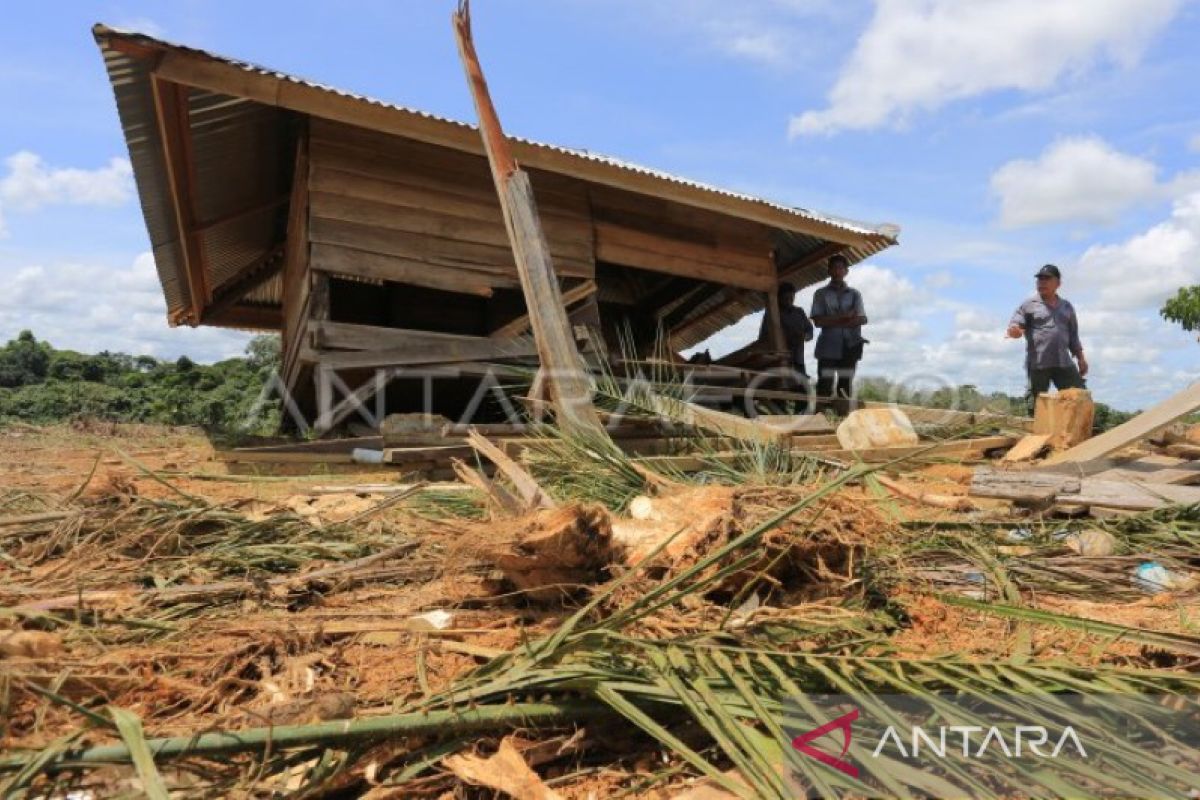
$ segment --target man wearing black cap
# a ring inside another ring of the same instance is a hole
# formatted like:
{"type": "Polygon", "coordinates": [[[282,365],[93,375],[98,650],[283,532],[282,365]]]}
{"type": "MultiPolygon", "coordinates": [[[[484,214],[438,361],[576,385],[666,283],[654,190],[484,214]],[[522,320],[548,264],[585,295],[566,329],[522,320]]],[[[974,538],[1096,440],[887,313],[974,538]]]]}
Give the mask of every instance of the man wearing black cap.
{"type": "Polygon", "coordinates": [[[1013,313],[1006,335],[1011,338],[1025,337],[1027,348],[1026,365],[1029,381],[1028,403],[1031,414],[1038,395],[1048,391],[1051,383],[1059,390],[1070,388],[1086,388],[1084,379],[1089,369],[1078,334],[1078,317],[1071,303],[1057,294],[1061,281],[1061,273],[1058,267],[1047,263],[1035,274],[1037,294],[1023,302],[1013,313]],[[1072,362],[1072,356],[1078,365],[1072,362]]]}

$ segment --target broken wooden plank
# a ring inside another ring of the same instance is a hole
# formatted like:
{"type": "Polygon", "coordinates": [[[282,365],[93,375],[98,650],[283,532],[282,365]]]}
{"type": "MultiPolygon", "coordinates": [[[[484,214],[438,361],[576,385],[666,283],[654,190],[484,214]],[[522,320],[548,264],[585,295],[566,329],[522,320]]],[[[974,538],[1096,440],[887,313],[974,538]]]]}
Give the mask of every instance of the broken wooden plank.
{"type": "Polygon", "coordinates": [[[478,490],[486,496],[490,504],[503,515],[517,515],[523,510],[523,504],[506,489],[490,479],[479,470],[468,465],[460,459],[454,458],[451,463],[456,476],[465,484],[478,490]]]}
{"type": "Polygon", "coordinates": [[[511,458],[499,447],[473,430],[467,435],[470,447],[495,464],[497,468],[513,485],[528,508],[553,508],[556,504],[544,491],[528,471],[511,458]]]}
{"type": "Polygon", "coordinates": [[[1105,456],[1151,434],[1155,431],[1200,408],[1200,382],[1197,382],[1161,403],[1126,422],[1062,453],[1051,456],[1046,462],[1052,464],[1087,461],[1105,456]]]}
{"type": "Polygon", "coordinates": [[[815,454],[825,458],[842,461],[860,461],[876,463],[902,458],[933,458],[967,460],[979,460],[992,451],[1011,447],[1016,441],[1016,437],[1010,436],[998,435],[994,436],[957,440],[933,444],[920,444],[915,446],[874,448],[865,450],[819,450],[815,454]]]}
{"type": "Polygon", "coordinates": [[[1167,445],[1164,450],[1167,455],[1188,460],[1195,460],[1200,459],[1200,446],[1189,443],[1180,442],[1167,445]]]}
{"type": "Polygon", "coordinates": [[[1037,457],[1049,446],[1050,434],[1041,433],[1039,434],[1029,434],[1023,437],[1002,457],[1001,462],[1012,463],[1031,460],[1037,457]]]}
{"type": "Polygon", "coordinates": [[[876,475],[875,479],[883,486],[896,495],[917,503],[966,513],[975,510],[974,506],[966,497],[928,492],[899,481],[891,479],[883,475],[876,475]]]}
{"type": "Polygon", "coordinates": [[[548,389],[556,410],[556,422],[568,432],[583,433],[603,440],[607,438],[591,400],[591,390],[566,312],[547,241],[542,227],[528,174],[518,168],[492,102],[471,35],[469,7],[464,3],[453,17],[460,53],[479,119],[479,130],[492,172],[542,367],[546,372],[548,389]]]}
{"type": "Polygon", "coordinates": [[[469,457],[473,452],[473,448],[468,445],[445,445],[441,446],[427,446],[407,448],[387,448],[383,450],[383,463],[403,465],[428,462],[450,464],[450,459],[469,457]]]}
{"type": "Polygon", "coordinates": [[[1200,483],[1200,462],[1190,461],[1163,455],[1151,455],[1123,463],[1095,473],[1093,477],[1102,480],[1119,480],[1160,484],[1191,485],[1200,483]]]}
{"type": "Polygon", "coordinates": [[[836,428],[826,416],[819,414],[801,414],[797,415],[785,414],[760,414],[753,419],[773,427],[778,428],[794,436],[800,437],[810,434],[832,434],[836,428]]]}
{"type": "Polygon", "coordinates": [[[760,421],[700,406],[684,400],[654,393],[648,393],[649,404],[654,412],[675,422],[720,435],[769,445],[788,446],[791,437],[790,433],[760,421]]]}
{"type": "Polygon", "coordinates": [[[1175,504],[1200,504],[1200,488],[1165,484],[1150,484],[1127,481],[1112,481],[1089,478],[1078,479],[1056,473],[1034,472],[1005,472],[988,468],[980,468],[975,472],[970,491],[971,496],[1039,503],[1055,502],[1062,505],[1079,506],[1094,506],[1130,510],[1147,510],[1175,504]]]}
{"type": "Polygon", "coordinates": [[[987,411],[970,412],[959,410],[929,408],[907,404],[893,403],[885,401],[861,401],[860,406],[867,409],[892,407],[902,410],[909,418],[912,423],[918,425],[936,425],[966,427],[988,425],[1019,430],[1032,431],[1033,418],[1001,414],[987,411]]]}
{"type": "MultiPolygon", "coordinates": [[[[499,339],[506,339],[525,333],[531,326],[530,315],[526,313],[492,331],[489,335],[490,338],[499,339]]],[[[589,297],[597,291],[597,284],[591,280],[587,280],[576,286],[562,292],[562,300],[565,309],[572,305],[589,297]]]]}

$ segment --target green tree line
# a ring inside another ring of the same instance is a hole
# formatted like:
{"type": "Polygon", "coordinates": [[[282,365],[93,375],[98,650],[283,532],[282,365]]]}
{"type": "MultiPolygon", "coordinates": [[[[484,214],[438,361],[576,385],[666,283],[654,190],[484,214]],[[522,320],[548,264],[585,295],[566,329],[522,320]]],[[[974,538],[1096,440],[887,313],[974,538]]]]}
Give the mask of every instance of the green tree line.
{"type": "Polygon", "coordinates": [[[255,337],[246,348],[244,357],[231,358],[208,365],[198,364],[184,355],[173,361],[106,351],[91,355],[55,348],[26,330],[0,348],[0,419],[44,423],[87,417],[115,421],[199,426],[211,431],[274,432],[279,422],[278,401],[265,405],[257,415],[251,415],[269,376],[279,366],[279,338],[273,335],[255,337]]]}

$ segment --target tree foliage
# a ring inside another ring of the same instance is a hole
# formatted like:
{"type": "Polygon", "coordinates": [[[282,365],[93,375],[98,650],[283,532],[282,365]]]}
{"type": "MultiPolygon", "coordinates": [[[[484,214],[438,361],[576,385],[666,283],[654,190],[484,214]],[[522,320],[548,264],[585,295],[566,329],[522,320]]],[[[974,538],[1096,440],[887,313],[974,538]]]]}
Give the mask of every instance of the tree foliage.
{"type": "Polygon", "coordinates": [[[1200,330],[1200,286],[1181,287],[1174,296],[1167,300],[1160,310],[1161,316],[1166,320],[1177,323],[1186,331],[1191,332],[1200,330]]]}
{"type": "Polygon", "coordinates": [[[183,356],[174,361],[163,361],[150,356],[105,352],[90,355],[53,348],[48,342],[38,341],[30,331],[24,331],[0,348],[0,417],[36,423],[54,422],[79,417],[91,417],[123,422],[147,422],[178,425],[196,425],[212,431],[247,430],[254,433],[272,433],[279,420],[277,405],[251,419],[250,412],[279,362],[278,336],[256,336],[246,347],[246,356],[203,365],[183,356]]]}

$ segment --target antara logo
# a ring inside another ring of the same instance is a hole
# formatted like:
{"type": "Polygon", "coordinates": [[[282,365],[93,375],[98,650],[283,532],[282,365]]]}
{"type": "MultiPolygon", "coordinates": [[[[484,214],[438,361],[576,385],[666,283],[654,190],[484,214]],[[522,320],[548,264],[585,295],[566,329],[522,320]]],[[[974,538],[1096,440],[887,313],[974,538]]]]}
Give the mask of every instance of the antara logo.
{"type": "MultiPolygon", "coordinates": [[[[1038,725],[1015,725],[1008,736],[1002,727],[960,725],[935,728],[933,733],[920,726],[912,726],[906,738],[893,726],[888,726],[870,753],[870,758],[878,758],[889,746],[903,759],[914,759],[933,756],[939,758],[956,757],[959,749],[963,758],[984,758],[994,748],[1008,758],[1020,758],[1027,753],[1040,758],[1057,758],[1069,744],[1081,758],[1087,758],[1087,753],[1078,735],[1070,725],[1064,728],[1051,748],[1051,733],[1046,727],[1038,725]]],[[[859,719],[860,710],[854,709],[828,723],[793,738],[791,744],[794,749],[855,779],[859,778],[859,769],[846,758],[852,738],[852,723],[859,719]],[[840,731],[842,735],[841,752],[836,756],[815,747],[812,742],[834,731],[840,731]]]]}
{"type": "Polygon", "coordinates": [[[855,709],[822,726],[795,737],[791,744],[794,749],[842,772],[856,780],[859,776],[858,768],[844,759],[851,743],[852,723],[859,718],[859,709],[855,709]],[[823,736],[831,731],[840,729],[843,734],[843,742],[840,754],[835,757],[812,746],[810,742],[823,736]]]}
{"type": "Polygon", "coordinates": [[[1069,725],[1063,730],[1051,752],[1043,752],[1042,748],[1050,744],[1050,732],[1045,727],[1017,725],[1008,739],[1002,729],[996,726],[985,728],[981,726],[942,726],[936,729],[937,735],[933,736],[922,727],[912,726],[909,737],[910,749],[906,749],[903,740],[893,725],[888,727],[872,752],[872,757],[878,757],[890,741],[903,758],[919,758],[923,747],[939,758],[946,758],[948,749],[948,734],[951,740],[956,736],[960,738],[962,757],[979,759],[987,755],[991,747],[996,746],[1008,758],[1023,757],[1025,748],[1034,755],[1041,758],[1056,758],[1069,742],[1081,758],[1087,758],[1086,750],[1073,728],[1069,725]],[[972,749],[972,735],[981,735],[976,748],[972,749]]]}

